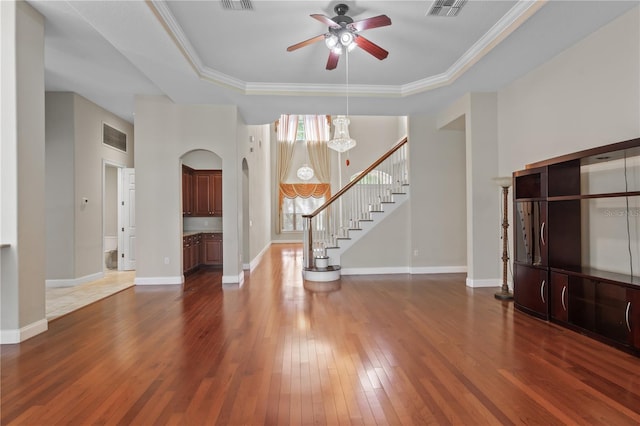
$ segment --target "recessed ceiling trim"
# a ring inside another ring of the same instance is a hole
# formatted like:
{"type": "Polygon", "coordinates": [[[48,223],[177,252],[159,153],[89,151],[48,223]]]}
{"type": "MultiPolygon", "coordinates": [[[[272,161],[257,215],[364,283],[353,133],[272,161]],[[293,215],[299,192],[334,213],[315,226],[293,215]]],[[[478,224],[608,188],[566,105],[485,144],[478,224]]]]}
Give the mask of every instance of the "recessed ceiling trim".
{"type": "MultiPolygon", "coordinates": [[[[451,84],[455,81],[545,5],[548,0],[520,0],[486,33],[451,66],[446,72],[401,85],[350,85],[349,94],[364,96],[404,97],[413,95],[451,84]]],[[[295,96],[313,95],[332,96],[344,94],[342,85],[295,84],[246,82],[215,70],[204,64],[165,3],[157,0],[147,0],[147,4],[200,78],[235,90],[247,95],[278,95],[295,96]]]]}
{"type": "MultiPolygon", "coordinates": [[[[270,95],[285,94],[288,96],[345,96],[347,92],[347,86],[343,84],[289,84],[267,83],[247,83],[246,95],[270,95]]],[[[398,97],[402,95],[400,86],[384,85],[366,85],[350,84],[348,87],[348,94],[355,96],[387,96],[398,97]]]]}
{"type": "Polygon", "coordinates": [[[164,1],[148,0],[147,3],[158,19],[167,33],[174,41],[176,45],[199,77],[218,84],[244,92],[246,89],[246,83],[241,80],[217,71],[205,66],[191,43],[181,27],[164,1]]]}

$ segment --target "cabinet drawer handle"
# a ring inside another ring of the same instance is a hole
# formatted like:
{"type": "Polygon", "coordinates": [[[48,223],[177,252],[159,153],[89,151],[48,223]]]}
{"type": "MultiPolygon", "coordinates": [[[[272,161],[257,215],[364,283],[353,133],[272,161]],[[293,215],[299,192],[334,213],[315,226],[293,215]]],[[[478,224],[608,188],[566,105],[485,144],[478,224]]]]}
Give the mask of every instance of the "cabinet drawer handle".
{"type": "Polygon", "coordinates": [[[629,332],[633,331],[631,330],[629,318],[631,306],[631,302],[627,302],[627,305],[625,315],[625,319],[627,328],[629,332]]]}
{"type": "Polygon", "coordinates": [[[542,280],[542,282],[540,288],[540,292],[541,298],[544,304],[546,301],[544,297],[544,288],[546,281],[547,280],[542,280]]]}
{"type": "Polygon", "coordinates": [[[561,298],[562,304],[564,311],[568,311],[567,310],[565,299],[566,291],[567,287],[565,286],[563,286],[561,298]]]}
{"type": "Polygon", "coordinates": [[[542,245],[546,245],[546,243],[544,237],[544,230],[546,222],[542,222],[540,230],[540,236],[542,245]]]}

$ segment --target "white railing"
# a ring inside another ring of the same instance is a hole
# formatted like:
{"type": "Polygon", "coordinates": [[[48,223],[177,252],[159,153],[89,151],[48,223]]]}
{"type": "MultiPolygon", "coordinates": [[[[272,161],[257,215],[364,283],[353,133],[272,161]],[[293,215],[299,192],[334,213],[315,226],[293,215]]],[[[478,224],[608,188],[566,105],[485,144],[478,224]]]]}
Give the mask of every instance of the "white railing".
{"type": "Polygon", "coordinates": [[[307,269],[312,268],[316,257],[327,257],[327,248],[337,246],[339,239],[349,238],[349,229],[360,229],[360,222],[372,220],[372,212],[383,210],[383,204],[393,202],[393,195],[397,193],[404,193],[405,187],[409,183],[408,160],[408,141],[406,136],[392,148],[310,215],[303,215],[304,225],[304,234],[303,267],[307,269]]]}

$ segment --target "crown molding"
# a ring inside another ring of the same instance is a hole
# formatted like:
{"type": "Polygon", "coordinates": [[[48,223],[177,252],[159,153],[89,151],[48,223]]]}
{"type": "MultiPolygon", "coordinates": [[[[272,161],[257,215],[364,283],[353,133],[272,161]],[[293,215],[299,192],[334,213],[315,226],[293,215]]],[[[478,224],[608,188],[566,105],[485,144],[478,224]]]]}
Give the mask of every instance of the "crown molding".
{"type": "MultiPolygon", "coordinates": [[[[349,95],[368,97],[405,97],[436,89],[453,83],[544,6],[549,0],[519,0],[500,20],[443,73],[400,85],[362,85],[352,84],[348,87],[349,95]]],[[[147,0],[146,2],[158,20],[200,79],[232,89],[245,95],[321,96],[344,96],[347,85],[290,83],[268,83],[246,82],[215,70],[205,65],[164,1],[156,0],[147,0]]]]}

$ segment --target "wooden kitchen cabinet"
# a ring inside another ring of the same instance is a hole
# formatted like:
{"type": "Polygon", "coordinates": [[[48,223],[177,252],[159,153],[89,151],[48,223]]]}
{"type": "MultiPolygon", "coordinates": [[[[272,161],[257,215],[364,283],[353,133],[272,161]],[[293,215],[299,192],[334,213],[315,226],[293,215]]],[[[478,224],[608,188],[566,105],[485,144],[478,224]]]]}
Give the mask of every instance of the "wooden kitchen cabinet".
{"type": "Polygon", "coordinates": [[[222,170],[195,170],[193,174],[193,216],[199,217],[214,216],[222,216],[222,170]]]}
{"type": "Polygon", "coordinates": [[[222,239],[222,234],[218,233],[203,233],[202,236],[203,254],[202,263],[205,265],[222,265],[223,258],[222,255],[223,244],[222,239]]]}
{"type": "Polygon", "coordinates": [[[182,206],[183,216],[193,216],[193,174],[194,170],[187,166],[183,165],[182,168],[182,206]]]}

